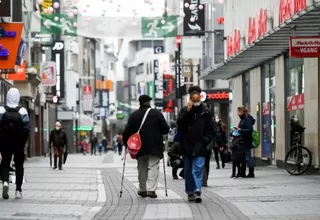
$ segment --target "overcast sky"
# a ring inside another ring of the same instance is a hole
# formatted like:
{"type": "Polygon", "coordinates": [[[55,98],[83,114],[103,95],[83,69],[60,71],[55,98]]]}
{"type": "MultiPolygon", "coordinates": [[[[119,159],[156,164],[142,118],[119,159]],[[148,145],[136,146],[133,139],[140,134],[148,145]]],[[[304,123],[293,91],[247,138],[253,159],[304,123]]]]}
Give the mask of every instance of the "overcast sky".
{"type": "Polygon", "coordinates": [[[129,17],[136,16],[141,17],[158,16],[162,15],[164,7],[164,0],[149,0],[153,4],[147,4],[142,0],[115,0],[111,3],[107,0],[79,0],[77,4],[80,13],[84,16],[101,16],[104,12],[106,16],[115,17],[129,17]],[[134,8],[138,14],[134,16],[134,8]],[[120,10],[120,12],[117,11],[118,7],[120,10]],[[86,13],[83,13],[85,9],[86,13]]]}

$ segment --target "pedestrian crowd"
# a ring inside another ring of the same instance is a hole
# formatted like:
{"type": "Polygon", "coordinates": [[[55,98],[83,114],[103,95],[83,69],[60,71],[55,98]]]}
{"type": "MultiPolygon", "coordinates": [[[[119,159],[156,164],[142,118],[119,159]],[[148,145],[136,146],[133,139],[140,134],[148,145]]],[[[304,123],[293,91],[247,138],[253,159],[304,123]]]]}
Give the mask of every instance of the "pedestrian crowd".
{"type": "MultiPolygon", "coordinates": [[[[172,168],[172,175],[173,179],[183,178],[188,201],[201,202],[202,187],[207,187],[210,170],[210,161],[213,150],[217,166],[216,169],[225,168],[225,164],[232,161],[232,171],[231,178],[255,178],[253,159],[251,153],[253,146],[253,137],[255,120],[249,113],[245,106],[238,106],[237,112],[240,119],[239,124],[228,133],[227,126],[219,116],[213,116],[207,105],[201,101],[201,88],[197,86],[191,86],[188,91],[190,96],[187,106],[181,108],[176,122],[171,120],[170,127],[161,112],[151,108],[151,97],[144,95],[139,97],[140,108],[130,115],[123,132],[117,132],[112,141],[113,148],[121,157],[123,146],[125,147],[124,159],[128,150],[131,157],[137,160],[139,186],[138,195],[144,197],[157,198],[157,191],[160,161],[164,158],[164,137],[167,137],[168,145],[168,163],[172,168]],[[246,168],[250,170],[246,176],[246,168]],[[231,140],[229,145],[228,136],[231,140]],[[220,165],[219,156],[221,161],[220,165]]],[[[7,104],[0,107],[0,137],[2,141],[0,148],[2,191],[2,198],[9,199],[9,173],[13,170],[16,174],[16,199],[22,199],[22,186],[24,174],[24,149],[30,134],[30,123],[27,110],[19,105],[20,99],[20,94],[17,88],[11,88],[7,94],[7,104]],[[12,157],[15,165],[15,170],[11,167],[12,157]]],[[[62,126],[61,122],[57,121],[49,136],[50,162],[52,166],[52,158],[51,149],[53,149],[53,169],[63,170],[63,165],[66,161],[68,153],[68,137],[62,126]]],[[[90,139],[86,136],[80,143],[83,154],[91,152],[91,155],[96,155],[96,149],[100,154],[107,151],[108,141],[106,137],[98,137],[93,135],[90,139]]]]}
{"type": "Polygon", "coordinates": [[[191,86],[188,91],[190,96],[188,104],[180,110],[176,124],[172,120],[169,126],[161,112],[151,108],[151,97],[144,95],[139,97],[140,108],[130,115],[123,133],[123,142],[128,150],[132,158],[136,159],[138,164],[139,196],[143,197],[158,198],[156,193],[159,176],[159,169],[160,161],[164,156],[164,138],[167,134],[168,148],[168,161],[167,165],[172,167],[172,175],[173,179],[183,178],[185,182],[185,191],[189,202],[193,201],[197,203],[202,202],[201,194],[202,188],[208,186],[208,180],[210,169],[210,159],[213,151],[217,165],[216,169],[225,168],[226,163],[232,162],[232,171],[231,178],[254,178],[254,164],[251,152],[253,147],[253,138],[255,119],[249,114],[248,109],[244,106],[238,106],[237,111],[240,120],[238,126],[234,127],[228,134],[227,126],[219,116],[213,116],[207,105],[201,101],[201,95],[202,89],[198,86],[191,86]],[[246,173],[247,167],[250,171],[246,173]],[[220,166],[219,156],[221,161],[220,166]],[[228,140],[230,137],[230,144],[228,140]]]}

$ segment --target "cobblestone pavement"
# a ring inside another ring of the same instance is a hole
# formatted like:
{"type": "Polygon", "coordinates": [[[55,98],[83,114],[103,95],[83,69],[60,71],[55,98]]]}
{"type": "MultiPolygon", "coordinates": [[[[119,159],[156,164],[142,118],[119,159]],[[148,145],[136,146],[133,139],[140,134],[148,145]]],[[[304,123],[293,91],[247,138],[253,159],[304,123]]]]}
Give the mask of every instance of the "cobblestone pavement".
{"type": "Polygon", "coordinates": [[[27,161],[25,168],[26,182],[23,186],[24,199],[20,200],[14,200],[14,186],[11,187],[10,195],[11,199],[7,200],[0,200],[0,220],[15,219],[26,219],[30,220],[40,219],[69,220],[73,219],[88,220],[117,220],[124,219],[128,220],[175,219],[190,219],[242,220],[246,219],[261,220],[275,219],[280,220],[303,219],[307,220],[320,219],[320,186],[320,176],[303,176],[297,177],[289,176],[285,171],[274,168],[259,168],[256,172],[257,179],[229,179],[231,170],[228,165],[226,169],[216,170],[212,162],[209,183],[209,187],[203,189],[203,204],[187,203],[184,191],[184,180],[172,180],[170,168],[166,166],[168,190],[168,197],[165,196],[163,166],[160,167],[161,175],[157,199],[140,198],[136,195],[138,184],[137,176],[136,161],[127,159],[123,195],[119,198],[123,160],[119,156],[109,152],[107,155],[97,156],[70,155],[63,171],[54,171],[49,168],[48,158],[33,158],[27,161]]]}

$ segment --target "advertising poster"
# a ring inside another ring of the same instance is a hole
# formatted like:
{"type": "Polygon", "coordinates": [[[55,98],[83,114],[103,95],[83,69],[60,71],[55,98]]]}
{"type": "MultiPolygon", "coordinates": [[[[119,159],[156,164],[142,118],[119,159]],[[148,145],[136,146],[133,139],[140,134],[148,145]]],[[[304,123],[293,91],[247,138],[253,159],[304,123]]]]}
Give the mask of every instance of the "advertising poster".
{"type": "Polygon", "coordinates": [[[49,62],[42,62],[40,65],[40,71],[42,83],[43,86],[55,86],[56,84],[56,63],[52,61],[47,61],[49,62]]]}

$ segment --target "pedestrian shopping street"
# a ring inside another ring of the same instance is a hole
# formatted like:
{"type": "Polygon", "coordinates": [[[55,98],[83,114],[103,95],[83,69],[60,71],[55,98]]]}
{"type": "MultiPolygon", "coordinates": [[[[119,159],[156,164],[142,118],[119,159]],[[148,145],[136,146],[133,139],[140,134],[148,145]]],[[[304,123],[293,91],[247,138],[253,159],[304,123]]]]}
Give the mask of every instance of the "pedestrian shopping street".
{"type": "Polygon", "coordinates": [[[294,219],[320,219],[320,190],[319,186],[320,176],[289,176],[284,170],[270,167],[257,167],[256,179],[229,179],[232,167],[228,166],[224,169],[216,170],[215,162],[211,161],[211,169],[209,187],[203,189],[203,204],[188,203],[184,191],[184,180],[172,180],[170,167],[166,167],[168,190],[168,197],[165,196],[163,172],[163,166],[161,166],[161,175],[157,199],[139,198],[136,193],[138,185],[136,161],[128,159],[126,168],[124,189],[122,198],[119,198],[123,160],[113,152],[102,156],[80,155],[70,155],[63,171],[51,170],[49,164],[49,158],[39,157],[29,159],[25,165],[25,182],[23,186],[23,200],[14,200],[14,186],[10,187],[10,200],[0,200],[0,220],[17,219],[40,220],[49,219],[74,220],[79,219],[83,220],[100,219],[117,220],[124,219],[128,220],[149,219],[212,219],[221,220],[252,219],[256,220],[273,219],[289,220],[294,219]]]}

